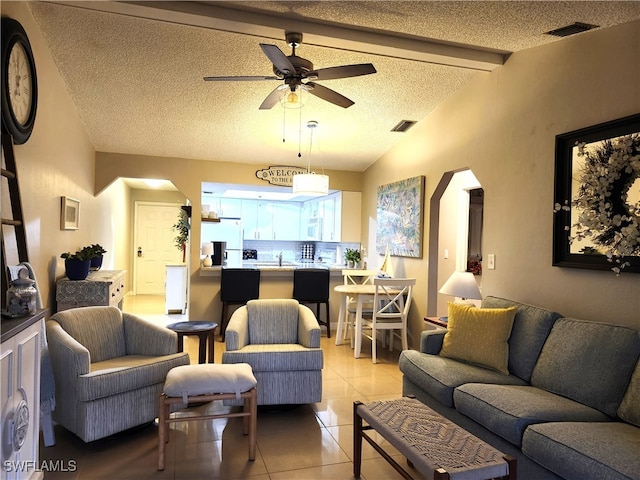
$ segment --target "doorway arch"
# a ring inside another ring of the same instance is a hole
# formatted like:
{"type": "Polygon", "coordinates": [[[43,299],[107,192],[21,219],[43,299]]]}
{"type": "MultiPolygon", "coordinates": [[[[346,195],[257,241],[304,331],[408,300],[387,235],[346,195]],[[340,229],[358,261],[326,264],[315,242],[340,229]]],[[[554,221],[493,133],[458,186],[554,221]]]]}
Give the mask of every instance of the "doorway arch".
{"type": "Polygon", "coordinates": [[[430,200],[428,266],[427,316],[438,316],[443,311],[438,312],[438,291],[440,287],[456,269],[462,270],[466,269],[468,243],[469,223],[469,191],[481,187],[480,183],[469,167],[444,173],[430,200]]]}

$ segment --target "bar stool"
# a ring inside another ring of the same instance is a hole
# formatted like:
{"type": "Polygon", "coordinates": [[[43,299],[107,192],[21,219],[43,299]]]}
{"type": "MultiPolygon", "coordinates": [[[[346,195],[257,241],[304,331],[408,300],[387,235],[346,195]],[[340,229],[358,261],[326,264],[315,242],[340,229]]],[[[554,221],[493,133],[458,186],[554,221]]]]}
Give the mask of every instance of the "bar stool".
{"type": "Polygon", "coordinates": [[[330,312],[329,307],[330,285],[330,273],[329,269],[321,268],[302,268],[294,270],[293,298],[303,304],[316,304],[316,318],[319,324],[327,327],[327,338],[330,338],[330,312]],[[320,320],[320,305],[325,304],[326,318],[324,322],[320,320]]]}
{"type": "Polygon", "coordinates": [[[229,321],[228,310],[228,305],[235,305],[239,306],[244,305],[250,300],[259,299],[260,275],[260,270],[247,268],[222,268],[221,273],[221,285],[220,296],[222,303],[221,318],[220,325],[221,341],[224,342],[226,329],[229,321]]]}

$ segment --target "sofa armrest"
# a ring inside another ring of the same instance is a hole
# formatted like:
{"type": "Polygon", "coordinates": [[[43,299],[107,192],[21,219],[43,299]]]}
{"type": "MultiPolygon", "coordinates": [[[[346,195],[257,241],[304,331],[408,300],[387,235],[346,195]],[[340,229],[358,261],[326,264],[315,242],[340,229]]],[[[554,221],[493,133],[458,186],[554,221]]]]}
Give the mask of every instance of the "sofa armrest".
{"type": "Polygon", "coordinates": [[[165,327],[153,323],[131,314],[123,313],[124,332],[126,353],[129,354],[153,356],[162,356],[177,353],[177,334],[165,327]]]}
{"type": "Polygon", "coordinates": [[[74,381],[79,376],[90,372],[90,352],[63,329],[59,323],[50,319],[46,323],[46,332],[49,352],[54,372],[59,379],[64,379],[69,382],[74,381]]]}
{"type": "Polygon", "coordinates": [[[317,320],[313,312],[307,307],[303,305],[299,305],[298,328],[298,343],[308,348],[320,348],[320,340],[321,330],[317,320]]]}
{"type": "Polygon", "coordinates": [[[227,351],[239,350],[248,344],[249,339],[248,328],[248,310],[246,306],[242,306],[233,312],[228,324],[225,332],[226,348],[227,351]]]}
{"type": "Polygon", "coordinates": [[[442,347],[444,336],[447,330],[426,330],[421,333],[420,352],[424,353],[429,354],[437,355],[440,351],[442,347]]]}

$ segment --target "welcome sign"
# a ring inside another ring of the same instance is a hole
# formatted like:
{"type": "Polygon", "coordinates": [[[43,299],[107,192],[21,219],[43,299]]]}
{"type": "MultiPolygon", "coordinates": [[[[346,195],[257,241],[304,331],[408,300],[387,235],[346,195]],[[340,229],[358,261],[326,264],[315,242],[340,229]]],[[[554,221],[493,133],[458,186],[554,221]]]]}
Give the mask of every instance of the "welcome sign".
{"type": "Polygon", "coordinates": [[[266,169],[257,170],[255,174],[258,179],[265,181],[273,185],[284,186],[293,186],[293,179],[294,175],[305,173],[308,171],[305,168],[292,166],[270,166],[266,169]]]}

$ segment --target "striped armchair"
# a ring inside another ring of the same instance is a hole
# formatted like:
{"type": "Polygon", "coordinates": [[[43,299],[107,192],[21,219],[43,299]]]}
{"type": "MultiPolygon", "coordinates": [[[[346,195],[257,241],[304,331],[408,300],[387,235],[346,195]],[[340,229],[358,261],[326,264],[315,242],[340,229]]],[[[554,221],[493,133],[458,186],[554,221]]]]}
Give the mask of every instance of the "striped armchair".
{"type": "Polygon", "coordinates": [[[167,329],[130,314],[122,313],[117,307],[84,307],[58,312],[46,323],[48,344],[56,386],[56,407],[52,418],[87,443],[154,420],[158,415],[159,397],[168,371],[176,366],[189,364],[188,353],[177,353],[177,334],[167,329]]]}
{"type": "Polygon", "coordinates": [[[261,299],[250,301],[233,313],[226,331],[226,349],[222,358],[222,363],[249,363],[258,382],[258,405],[306,404],[320,402],[322,398],[322,382],[323,352],[320,347],[320,328],[313,312],[293,299],[261,299]]]}

